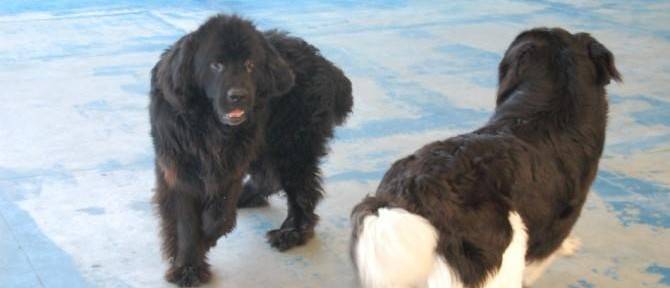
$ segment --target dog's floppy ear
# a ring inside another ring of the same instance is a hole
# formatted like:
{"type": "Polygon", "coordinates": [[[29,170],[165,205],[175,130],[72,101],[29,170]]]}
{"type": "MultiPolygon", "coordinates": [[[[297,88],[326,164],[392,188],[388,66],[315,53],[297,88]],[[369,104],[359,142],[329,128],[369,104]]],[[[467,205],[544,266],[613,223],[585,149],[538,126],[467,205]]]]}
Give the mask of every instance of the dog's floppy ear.
{"type": "Polygon", "coordinates": [[[191,33],[180,39],[161,56],[161,64],[157,67],[156,76],[159,84],[162,89],[164,99],[177,110],[183,110],[190,95],[193,83],[193,58],[194,52],[191,33]]]}
{"type": "Polygon", "coordinates": [[[265,52],[265,62],[260,73],[263,73],[261,81],[259,81],[259,89],[265,94],[271,96],[279,96],[285,94],[293,87],[295,80],[295,76],[289,65],[284,59],[262,34],[261,36],[263,45],[265,52]]]}
{"type": "Polygon", "coordinates": [[[588,45],[589,56],[595,65],[596,71],[596,80],[597,84],[601,85],[605,85],[609,84],[611,79],[613,79],[618,82],[622,82],[621,76],[615,66],[614,61],[614,57],[612,53],[603,45],[596,40],[591,37],[591,41],[588,45]]]}

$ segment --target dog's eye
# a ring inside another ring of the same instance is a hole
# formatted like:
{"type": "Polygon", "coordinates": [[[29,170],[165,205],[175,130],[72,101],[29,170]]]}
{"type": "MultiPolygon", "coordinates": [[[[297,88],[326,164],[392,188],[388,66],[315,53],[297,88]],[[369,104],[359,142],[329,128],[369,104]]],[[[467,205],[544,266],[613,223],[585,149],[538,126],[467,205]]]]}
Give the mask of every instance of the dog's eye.
{"type": "Polygon", "coordinates": [[[247,72],[251,73],[253,71],[254,67],[254,63],[250,60],[246,60],[244,64],[247,71],[247,72]]]}
{"type": "Polygon", "coordinates": [[[210,65],[210,67],[213,71],[221,73],[225,68],[223,64],[219,62],[212,62],[210,65]]]}

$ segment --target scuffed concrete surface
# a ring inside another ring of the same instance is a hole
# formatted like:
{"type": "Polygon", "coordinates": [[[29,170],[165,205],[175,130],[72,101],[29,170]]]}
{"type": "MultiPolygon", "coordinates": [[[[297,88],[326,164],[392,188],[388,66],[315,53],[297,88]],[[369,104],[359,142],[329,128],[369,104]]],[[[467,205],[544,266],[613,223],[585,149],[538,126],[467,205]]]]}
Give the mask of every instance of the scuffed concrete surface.
{"type": "Polygon", "coordinates": [[[322,215],[316,238],[303,247],[279,254],[265,243],[264,232],[280,224],[286,212],[282,197],[273,198],[271,207],[240,211],[237,228],[209,254],[215,277],[210,287],[356,287],[348,258],[349,214],[351,207],[367,193],[372,193],[389,163],[429,142],[465,132],[484,123],[493,109],[497,66],[504,50],[519,31],[536,26],[562,26],[570,31],[588,31],[614,52],[626,83],[609,86],[611,107],[607,144],[601,170],[575,232],[584,246],[574,257],[558,260],[536,287],[670,287],[670,173],[670,19],[670,3],[662,1],[563,1],[418,1],[335,1],[327,3],[312,1],[194,1],[177,2],[147,1],[5,1],[0,4],[0,199],[0,287],[168,287],[161,277],[167,265],[160,259],[156,218],[150,205],[153,183],[153,154],[148,133],[148,73],[163,49],[215,12],[237,12],[253,20],[261,28],[283,28],[321,48],[323,54],[344,69],[354,83],[355,112],[345,126],[338,129],[330,156],[323,163],[327,195],[317,211],[322,215]]]}

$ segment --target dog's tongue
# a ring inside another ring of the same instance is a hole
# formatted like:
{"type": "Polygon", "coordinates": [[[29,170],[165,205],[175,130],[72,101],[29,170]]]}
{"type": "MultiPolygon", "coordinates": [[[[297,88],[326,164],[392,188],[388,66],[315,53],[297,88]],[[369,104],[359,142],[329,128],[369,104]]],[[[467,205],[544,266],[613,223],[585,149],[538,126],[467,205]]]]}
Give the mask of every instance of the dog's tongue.
{"type": "Polygon", "coordinates": [[[227,115],[230,118],[238,118],[244,115],[245,112],[241,109],[237,108],[239,109],[235,109],[229,112],[227,115]]]}

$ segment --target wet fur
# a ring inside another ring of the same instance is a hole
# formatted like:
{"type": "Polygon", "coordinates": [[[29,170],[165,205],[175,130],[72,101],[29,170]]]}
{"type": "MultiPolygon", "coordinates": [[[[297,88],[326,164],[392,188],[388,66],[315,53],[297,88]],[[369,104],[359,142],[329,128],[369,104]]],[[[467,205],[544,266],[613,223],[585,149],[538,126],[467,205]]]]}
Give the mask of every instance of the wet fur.
{"type": "MultiPolygon", "coordinates": [[[[612,54],[601,44],[586,33],[571,34],[561,29],[536,28],[522,33],[513,41],[500,64],[498,93],[495,112],[487,124],[473,132],[428,144],[411,155],[395,162],[382,179],[375,196],[368,197],[355,207],[352,213],[353,230],[351,251],[354,264],[371,262],[355,248],[368,227],[364,225],[369,217],[378,217],[378,208],[401,209],[425,218],[435,229],[438,235],[436,253],[443,258],[459,282],[452,287],[488,287],[490,276],[502,268],[503,253],[510,247],[514,235],[508,215],[514,211],[520,215],[528,235],[525,263],[534,263],[546,259],[559,250],[578,218],[597,170],[604,143],[608,106],[604,87],[611,79],[620,80],[612,54]]],[[[515,268],[515,275],[522,275],[525,265],[521,262],[515,268]]],[[[360,274],[370,267],[357,267],[360,274]]],[[[513,286],[521,288],[520,278],[513,286]]],[[[408,262],[400,265],[419,265],[408,262]]]]}
{"type": "Polygon", "coordinates": [[[258,32],[252,23],[237,16],[218,15],[209,19],[195,31],[186,35],[165,51],[152,71],[150,112],[151,130],[156,156],[156,186],[154,199],[160,217],[163,255],[171,263],[165,279],[181,286],[196,286],[210,280],[206,254],[219,238],[232,230],[236,222],[236,206],[262,205],[269,194],[284,188],[287,194],[289,213],[281,228],[268,232],[268,240],[272,246],[282,250],[303,244],[311,237],[318,218],[313,212],[323,192],[320,183],[319,159],[327,153],[327,142],[332,137],[334,126],[343,122],[352,109],[351,84],[342,71],[320,55],[317,49],[300,39],[277,31],[258,32]],[[232,87],[229,80],[253,93],[240,105],[247,109],[248,119],[237,126],[223,125],[220,110],[229,108],[226,103],[216,106],[216,95],[225,93],[222,89],[232,87]],[[210,76],[208,68],[212,46],[227,65],[226,73],[210,76]],[[242,64],[246,59],[255,63],[254,70],[244,71],[242,64]],[[252,181],[243,184],[243,179],[248,172],[252,181]],[[220,83],[212,83],[214,77],[223,77],[220,83]]]}

